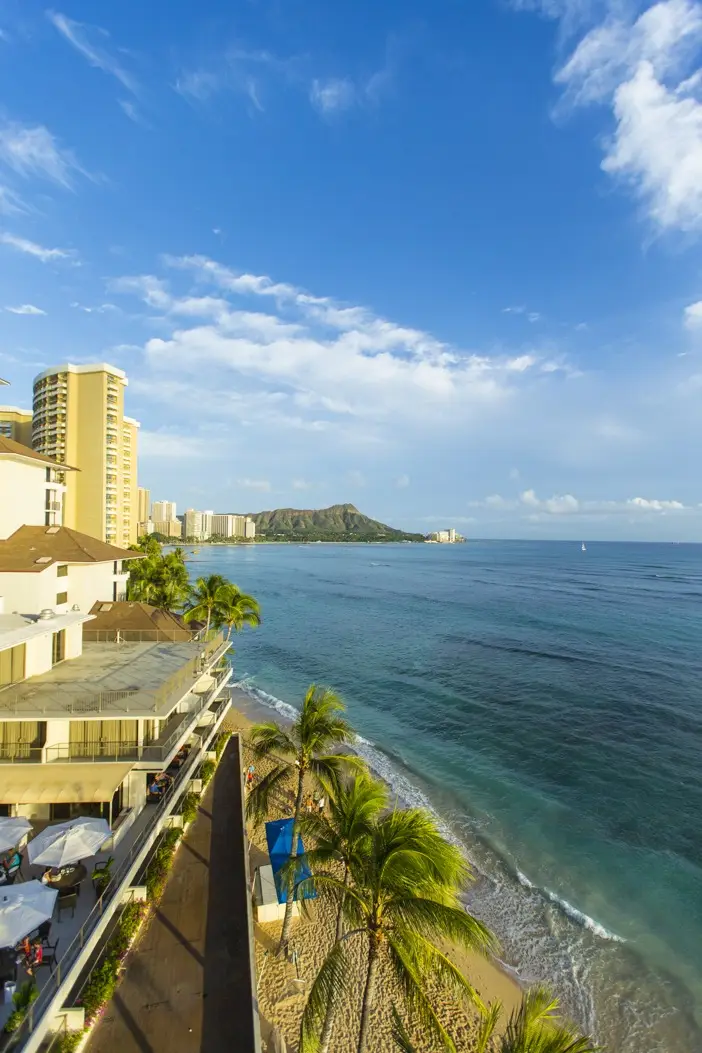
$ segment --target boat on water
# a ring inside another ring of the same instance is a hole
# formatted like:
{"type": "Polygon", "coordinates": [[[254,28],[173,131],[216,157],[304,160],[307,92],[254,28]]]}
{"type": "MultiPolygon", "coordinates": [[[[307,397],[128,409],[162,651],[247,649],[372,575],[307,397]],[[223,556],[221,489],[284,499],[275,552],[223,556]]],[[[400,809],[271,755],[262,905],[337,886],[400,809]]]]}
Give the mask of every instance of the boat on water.
{"type": "Polygon", "coordinates": [[[581,546],[581,550],[582,552],[586,552],[587,551],[586,546],[584,542],[582,542],[581,546]]]}

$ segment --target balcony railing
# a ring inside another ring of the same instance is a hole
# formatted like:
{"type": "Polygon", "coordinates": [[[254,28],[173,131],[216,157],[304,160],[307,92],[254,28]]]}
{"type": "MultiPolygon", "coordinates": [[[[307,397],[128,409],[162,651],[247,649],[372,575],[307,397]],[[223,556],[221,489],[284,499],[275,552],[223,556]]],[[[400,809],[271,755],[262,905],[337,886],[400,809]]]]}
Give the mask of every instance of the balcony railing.
{"type": "Polygon", "coordinates": [[[154,844],[154,836],[164,824],[165,817],[171,814],[176,802],[183,794],[190,780],[201,763],[206,748],[211,744],[220,721],[230,703],[229,698],[225,698],[215,707],[213,724],[203,739],[200,749],[193,750],[169,788],[153,807],[153,815],[136,838],[125,858],[115,868],[109,883],[71,943],[63,952],[54,970],[46,981],[19,1028],[8,1040],[6,1049],[21,1050],[28,1041],[34,1030],[42,1027],[46,1013],[63,987],[67,996],[71,985],[75,982],[75,972],[71,975],[71,969],[79,964],[83,949],[93,933],[97,930],[106,914],[112,914],[120,903],[138,866],[142,865],[150,846],[154,844]]]}
{"type": "MultiPolygon", "coordinates": [[[[203,634],[196,642],[202,645],[198,653],[173,674],[156,690],[129,689],[100,692],[94,692],[79,682],[69,683],[61,682],[58,710],[73,715],[105,713],[110,717],[116,712],[157,716],[164,711],[171,712],[179,697],[183,697],[198,677],[225,656],[231,645],[225,641],[221,632],[211,630],[209,634],[203,634]],[[73,695],[71,701],[62,702],[68,689],[73,695]]],[[[57,716],[57,701],[49,682],[31,684],[33,690],[17,689],[16,685],[0,690],[0,718],[7,713],[17,716],[28,713],[57,716]],[[47,704],[43,704],[41,689],[47,687],[47,704]]],[[[117,646],[127,642],[122,639],[109,640],[117,646]]]]}
{"type": "Polygon", "coordinates": [[[148,762],[158,765],[165,764],[182,738],[195,727],[202,714],[207,712],[229,679],[230,669],[222,671],[192,709],[172,715],[178,720],[165,738],[163,733],[150,743],[139,745],[136,741],[100,740],[92,743],[80,742],[57,743],[44,747],[18,743],[0,744],[0,764],[102,763],[129,762],[148,762]]]}

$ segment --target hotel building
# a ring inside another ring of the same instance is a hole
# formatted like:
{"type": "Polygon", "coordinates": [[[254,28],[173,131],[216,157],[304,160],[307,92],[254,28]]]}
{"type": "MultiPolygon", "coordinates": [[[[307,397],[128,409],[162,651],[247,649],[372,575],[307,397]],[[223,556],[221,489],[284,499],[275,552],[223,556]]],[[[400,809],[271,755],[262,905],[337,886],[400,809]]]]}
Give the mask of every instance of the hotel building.
{"type": "Polygon", "coordinates": [[[10,406],[0,406],[0,437],[10,438],[31,448],[32,444],[32,411],[10,406]]]}
{"type": "Polygon", "coordinates": [[[113,545],[126,547],[137,539],[137,440],[138,422],[124,415],[124,391],[128,381],[124,372],[109,364],[75,365],[69,363],[55,367],[38,375],[34,382],[32,446],[39,452],[54,458],[60,465],[69,464],[79,470],[65,476],[64,525],[113,545]]]}

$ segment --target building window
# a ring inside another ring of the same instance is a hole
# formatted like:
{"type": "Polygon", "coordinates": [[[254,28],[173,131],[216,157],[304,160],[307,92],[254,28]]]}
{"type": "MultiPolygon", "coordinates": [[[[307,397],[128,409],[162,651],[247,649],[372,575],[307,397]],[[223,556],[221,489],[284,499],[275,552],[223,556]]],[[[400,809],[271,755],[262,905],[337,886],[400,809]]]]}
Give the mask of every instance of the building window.
{"type": "Polygon", "coordinates": [[[25,674],[25,644],[21,644],[0,652],[0,686],[4,686],[24,680],[25,674]]]}
{"type": "Polygon", "coordinates": [[[65,656],[65,630],[62,630],[52,635],[52,665],[55,665],[64,660],[65,656]]]}
{"type": "Polygon", "coordinates": [[[62,592],[57,594],[56,598],[56,602],[57,606],[67,604],[68,598],[67,592],[62,592]]]}
{"type": "Polygon", "coordinates": [[[64,577],[68,575],[68,565],[59,565],[57,568],[57,577],[64,577]]]}

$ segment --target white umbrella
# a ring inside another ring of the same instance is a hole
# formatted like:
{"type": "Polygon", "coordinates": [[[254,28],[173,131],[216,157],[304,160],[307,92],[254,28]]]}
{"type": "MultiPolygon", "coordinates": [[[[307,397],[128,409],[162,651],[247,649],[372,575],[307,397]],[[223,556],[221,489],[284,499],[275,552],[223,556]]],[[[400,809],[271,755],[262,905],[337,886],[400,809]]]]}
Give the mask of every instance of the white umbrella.
{"type": "Polygon", "coordinates": [[[34,880],[17,885],[0,887],[0,947],[13,947],[22,939],[52,917],[55,901],[58,894],[57,890],[48,888],[38,881],[34,880]]]}
{"type": "Polygon", "coordinates": [[[23,818],[0,817],[0,852],[4,852],[16,847],[23,838],[32,828],[31,822],[23,818]]]}
{"type": "Polygon", "coordinates": [[[27,852],[30,863],[53,867],[58,867],[78,862],[84,858],[95,855],[112,832],[107,822],[103,819],[98,819],[81,817],[76,819],[47,827],[27,844],[27,852]]]}

